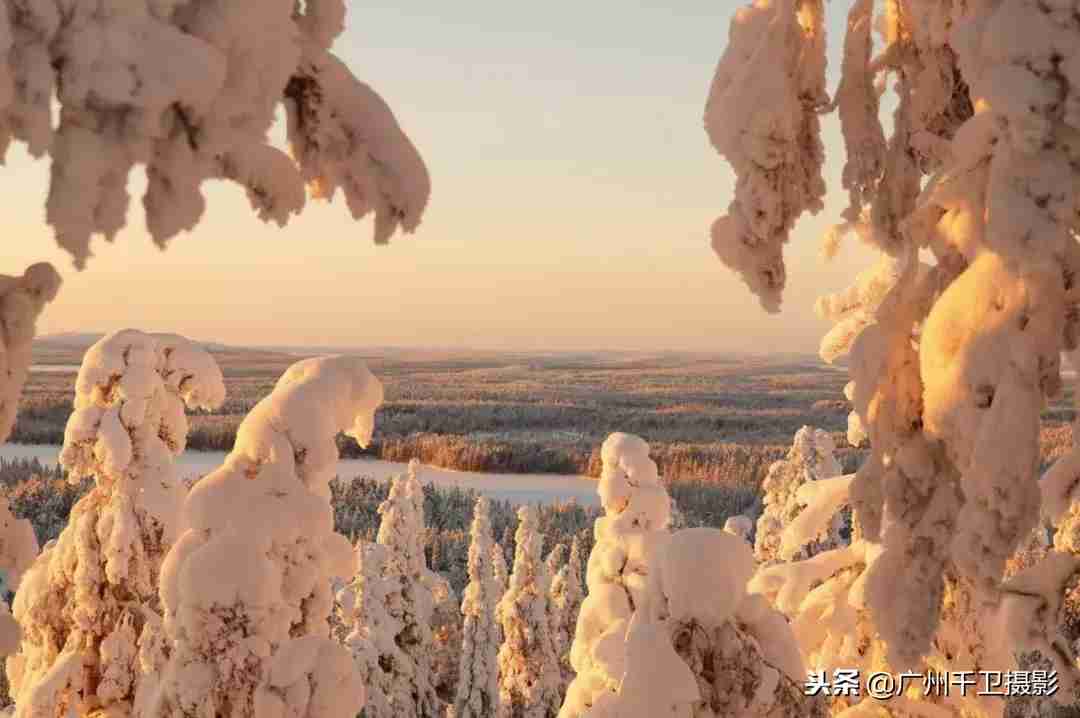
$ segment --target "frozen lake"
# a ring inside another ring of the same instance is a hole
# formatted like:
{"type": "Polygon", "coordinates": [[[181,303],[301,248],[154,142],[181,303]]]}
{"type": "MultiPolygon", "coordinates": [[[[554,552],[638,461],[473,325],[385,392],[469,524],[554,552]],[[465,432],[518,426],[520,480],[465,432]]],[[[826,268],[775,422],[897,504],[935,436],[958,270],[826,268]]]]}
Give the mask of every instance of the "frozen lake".
{"type": "MultiPolygon", "coordinates": [[[[599,505],[596,480],[578,476],[546,474],[494,474],[456,471],[423,465],[418,473],[421,482],[476,490],[494,499],[507,500],[516,503],[548,503],[563,502],[573,499],[584,505],[599,505]]],[[[384,480],[407,469],[405,463],[360,459],[342,459],[338,465],[339,476],[345,480],[360,476],[384,480]]],[[[187,451],[177,460],[183,478],[203,476],[221,464],[226,456],[224,452],[187,451]]],[[[5,459],[36,458],[44,464],[56,465],[60,446],[47,445],[4,444],[0,448],[0,457],[5,459]]]]}

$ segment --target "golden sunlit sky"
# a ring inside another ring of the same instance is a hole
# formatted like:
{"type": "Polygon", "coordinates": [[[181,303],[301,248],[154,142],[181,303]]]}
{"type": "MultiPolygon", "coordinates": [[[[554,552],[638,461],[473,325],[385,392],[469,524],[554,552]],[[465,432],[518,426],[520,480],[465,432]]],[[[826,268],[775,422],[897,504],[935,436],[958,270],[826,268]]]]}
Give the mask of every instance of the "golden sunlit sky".
{"type": "MultiPolygon", "coordinates": [[[[830,197],[824,213],[800,221],[788,250],[789,282],[781,314],[770,316],[709,248],[709,227],[732,199],[733,171],[709,146],[701,118],[712,72],[726,42],[729,19],[740,2],[684,0],[676,8],[629,0],[519,4],[480,0],[467,3],[397,0],[352,4],[348,29],[335,48],[355,73],[382,93],[425,158],[433,179],[433,197],[420,230],[379,248],[372,244],[370,221],[352,222],[343,202],[312,204],[285,228],[263,224],[251,214],[242,190],[220,183],[207,184],[208,211],[196,231],[175,238],[165,253],[154,247],[145,231],[141,201],[142,171],[136,172],[128,227],[112,245],[98,238],[87,270],[77,273],[43,221],[48,164],[13,148],[0,178],[7,210],[10,254],[3,272],[18,273],[31,261],[51,260],[65,277],[61,294],[42,316],[40,332],[108,331],[125,327],[179,332],[194,338],[240,344],[431,346],[541,351],[611,349],[771,352],[814,350],[827,325],[814,317],[812,305],[817,294],[843,288],[873,257],[851,239],[841,257],[826,265],[819,257],[819,238],[846,205],[839,178],[844,154],[835,116],[825,122],[830,197]]],[[[846,3],[829,3],[830,88],[835,88],[846,3]]]]}

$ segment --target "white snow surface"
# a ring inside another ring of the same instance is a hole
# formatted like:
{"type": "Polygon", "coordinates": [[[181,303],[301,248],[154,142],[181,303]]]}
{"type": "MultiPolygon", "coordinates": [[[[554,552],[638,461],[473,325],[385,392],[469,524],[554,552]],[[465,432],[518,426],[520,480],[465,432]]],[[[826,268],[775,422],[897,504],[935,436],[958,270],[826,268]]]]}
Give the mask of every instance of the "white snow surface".
{"type": "MultiPolygon", "coordinates": [[[[514,503],[551,503],[573,501],[586,506],[598,506],[597,480],[589,477],[557,474],[507,474],[458,471],[420,464],[417,470],[420,483],[472,489],[493,499],[510,501],[514,503]]],[[[336,464],[338,477],[346,481],[361,476],[386,481],[407,470],[408,463],[366,459],[340,459],[336,464]]],[[[188,450],[175,458],[175,465],[181,479],[194,479],[207,474],[222,464],[226,456],[226,452],[188,450]]],[[[36,459],[46,466],[56,466],[60,447],[51,445],[10,443],[0,446],[0,457],[6,460],[19,459],[36,459]]]]}

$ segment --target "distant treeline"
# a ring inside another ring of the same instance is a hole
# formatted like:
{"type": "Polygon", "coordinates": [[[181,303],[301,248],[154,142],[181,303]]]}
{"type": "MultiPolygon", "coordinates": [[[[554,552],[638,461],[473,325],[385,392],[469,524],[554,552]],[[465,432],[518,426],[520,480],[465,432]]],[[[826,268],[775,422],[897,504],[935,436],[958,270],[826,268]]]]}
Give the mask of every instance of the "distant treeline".
{"type": "MultiPolygon", "coordinates": [[[[30,519],[41,545],[59,536],[76,501],[94,486],[90,478],[71,485],[61,469],[43,465],[35,459],[7,461],[0,458],[0,494],[8,499],[15,516],[30,519]]],[[[469,531],[477,491],[428,483],[424,487],[425,497],[426,551],[429,567],[445,576],[459,594],[466,584],[469,531]]],[[[681,482],[668,487],[677,510],[673,512],[679,527],[704,526],[721,527],[729,516],[756,511],[757,492],[745,487],[718,486],[701,482],[681,482]]],[[[336,530],[353,540],[374,540],[379,526],[378,506],[388,496],[389,482],[360,477],[340,477],[331,484],[336,530]]],[[[594,520],[601,515],[600,509],[569,501],[540,506],[539,514],[545,553],[558,543],[568,544],[577,536],[587,556],[592,547],[594,520]]],[[[508,501],[492,501],[491,518],[494,534],[510,565],[513,561],[514,533],[517,522],[514,506],[508,501]]]]}

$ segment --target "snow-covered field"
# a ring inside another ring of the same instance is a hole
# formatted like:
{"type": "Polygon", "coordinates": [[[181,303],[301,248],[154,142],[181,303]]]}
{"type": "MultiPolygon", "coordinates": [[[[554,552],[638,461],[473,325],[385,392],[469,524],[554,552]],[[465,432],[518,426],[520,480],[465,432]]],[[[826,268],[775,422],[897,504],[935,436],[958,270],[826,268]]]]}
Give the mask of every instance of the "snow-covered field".
{"type": "MultiPolygon", "coordinates": [[[[545,474],[497,474],[455,471],[424,465],[418,473],[422,484],[431,482],[444,486],[457,486],[468,489],[474,489],[494,499],[507,500],[518,503],[550,503],[573,499],[584,505],[598,505],[595,480],[580,476],[545,474]]],[[[339,476],[347,479],[362,476],[385,480],[406,470],[406,463],[359,459],[343,459],[338,462],[339,476]]],[[[223,463],[226,452],[187,451],[175,461],[183,478],[196,477],[207,473],[223,463]]],[[[44,464],[55,465],[60,447],[51,445],[6,444],[0,447],[0,455],[3,459],[36,458],[44,464]]]]}

